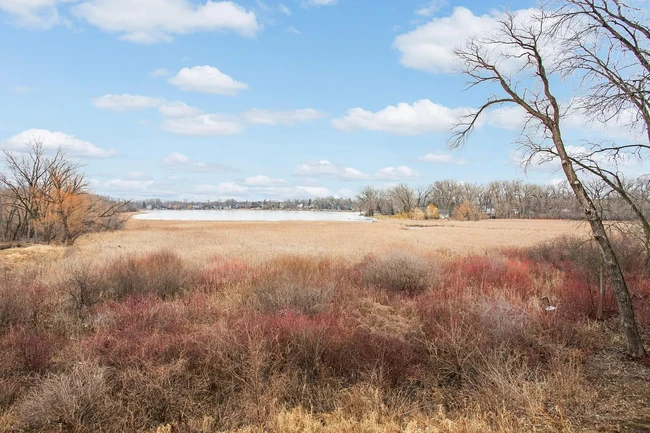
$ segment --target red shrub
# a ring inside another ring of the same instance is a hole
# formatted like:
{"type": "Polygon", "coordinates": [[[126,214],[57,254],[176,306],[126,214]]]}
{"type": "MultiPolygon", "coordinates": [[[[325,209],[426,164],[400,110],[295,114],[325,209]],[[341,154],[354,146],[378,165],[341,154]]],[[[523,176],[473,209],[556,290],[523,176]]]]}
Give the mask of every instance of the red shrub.
{"type": "Polygon", "coordinates": [[[198,282],[200,286],[208,290],[222,290],[222,289],[238,283],[250,281],[255,275],[256,270],[250,266],[247,262],[232,258],[225,258],[217,255],[201,272],[198,277],[198,282]]]}
{"type": "Polygon", "coordinates": [[[181,357],[184,352],[186,328],[183,305],[177,302],[163,302],[157,299],[150,298],[131,298],[122,303],[111,302],[104,305],[96,313],[99,328],[95,334],[86,340],[85,345],[91,352],[99,356],[102,363],[110,365],[126,365],[150,362],[155,363],[168,362],[181,357]]]}
{"type": "Polygon", "coordinates": [[[20,325],[19,326],[11,328],[3,340],[1,346],[5,364],[1,368],[17,368],[23,371],[41,373],[46,370],[57,348],[58,343],[58,339],[41,329],[32,326],[20,325]]]}
{"type": "Polygon", "coordinates": [[[484,293],[486,289],[501,288],[505,287],[519,289],[524,293],[531,287],[531,267],[528,262],[510,259],[504,259],[499,257],[477,256],[464,257],[456,258],[447,263],[445,275],[447,286],[457,287],[472,286],[480,288],[484,293]]]}

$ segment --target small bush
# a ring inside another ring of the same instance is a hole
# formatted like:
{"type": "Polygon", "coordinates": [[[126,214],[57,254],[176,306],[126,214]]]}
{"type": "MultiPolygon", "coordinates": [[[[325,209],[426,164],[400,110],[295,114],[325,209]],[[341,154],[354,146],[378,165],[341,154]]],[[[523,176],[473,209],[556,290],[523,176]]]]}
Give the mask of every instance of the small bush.
{"type": "Polygon", "coordinates": [[[335,292],[334,288],[330,287],[304,286],[294,282],[286,281],[270,281],[265,284],[254,287],[253,291],[258,309],[265,313],[289,310],[308,315],[315,315],[325,312],[329,307],[335,292]]]}
{"type": "Polygon", "coordinates": [[[387,254],[367,260],[363,267],[363,278],[366,284],[379,289],[397,293],[413,294],[427,290],[431,285],[431,279],[432,273],[431,264],[421,258],[402,252],[392,252],[387,254]]]}
{"type": "Polygon", "coordinates": [[[110,391],[104,380],[105,373],[103,369],[91,364],[81,363],[72,367],[70,371],[59,375],[49,375],[40,381],[38,385],[17,405],[16,412],[17,423],[22,429],[32,431],[103,431],[108,425],[113,425],[113,431],[118,430],[114,424],[119,414],[116,405],[109,399],[110,391]]]}
{"type": "Polygon", "coordinates": [[[115,299],[121,299],[130,296],[142,294],[154,294],[163,299],[179,294],[183,289],[189,278],[189,273],[182,260],[177,254],[170,251],[162,251],[140,256],[131,255],[119,258],[112,263],[102,273],[102,283],[106,288],[106,292],[110,293],[115,299]]]}
{"type": "Polygon", "coordinates": [[[2,368],[12,367],[30,373],[40,373],[44,372],[49,364],[57,346],[57,339],[43,330],[27,325],[20,325],[10,329],[1,345],[5,358],[5,364],[2,368]]]}

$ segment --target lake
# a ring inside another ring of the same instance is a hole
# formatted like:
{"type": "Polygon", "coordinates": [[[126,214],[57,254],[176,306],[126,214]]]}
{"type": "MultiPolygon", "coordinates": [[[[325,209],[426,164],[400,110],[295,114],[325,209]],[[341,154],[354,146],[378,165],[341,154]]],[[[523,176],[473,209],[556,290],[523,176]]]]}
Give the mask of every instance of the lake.
{"type": "Polygon", "coordinates": [[[263,210],[152,210],[142,214],[137,214],[132,218],[143,220],[163,220],[186,221],[315,221],[372,222],[372,218],[368,218],[360,215],[356,212],[301,211],[263,210]]]}

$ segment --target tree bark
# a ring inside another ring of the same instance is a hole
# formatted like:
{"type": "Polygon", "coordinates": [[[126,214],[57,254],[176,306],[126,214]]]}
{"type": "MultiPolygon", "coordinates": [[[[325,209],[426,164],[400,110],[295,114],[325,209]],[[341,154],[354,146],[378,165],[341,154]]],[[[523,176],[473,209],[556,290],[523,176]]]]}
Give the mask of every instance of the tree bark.
{"type": "Polygon", "coordinates": [[[576,197],[583,209],[592,231],[593,236],[599,246],[605,267],[607,269],[618,304],[621,323],[626,335],[628,353],[634,357],[644,357],[646,354],[636,321],[631,298],[625,279],[619,264],[613,247],[608,237],[603,223],[593,202],[587,194],[574,169],[563,142],[557,122],[552,129],[552,138],[557,151],[560,157],[562,168],[576,197]]]}

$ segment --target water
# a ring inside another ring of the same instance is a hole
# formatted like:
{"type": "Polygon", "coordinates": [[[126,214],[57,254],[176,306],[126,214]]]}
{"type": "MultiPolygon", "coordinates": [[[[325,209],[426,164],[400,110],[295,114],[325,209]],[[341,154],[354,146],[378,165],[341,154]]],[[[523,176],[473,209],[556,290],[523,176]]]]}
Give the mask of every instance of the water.
{"type": "Polygon", "coordinates": [[[141,214],[137,214],[132,218],[144,220],[203,221],[343,221],[372,222],[372,218],[361,216],[356,212],[301,211],[241,210],[154,210],[141,214]]]}

